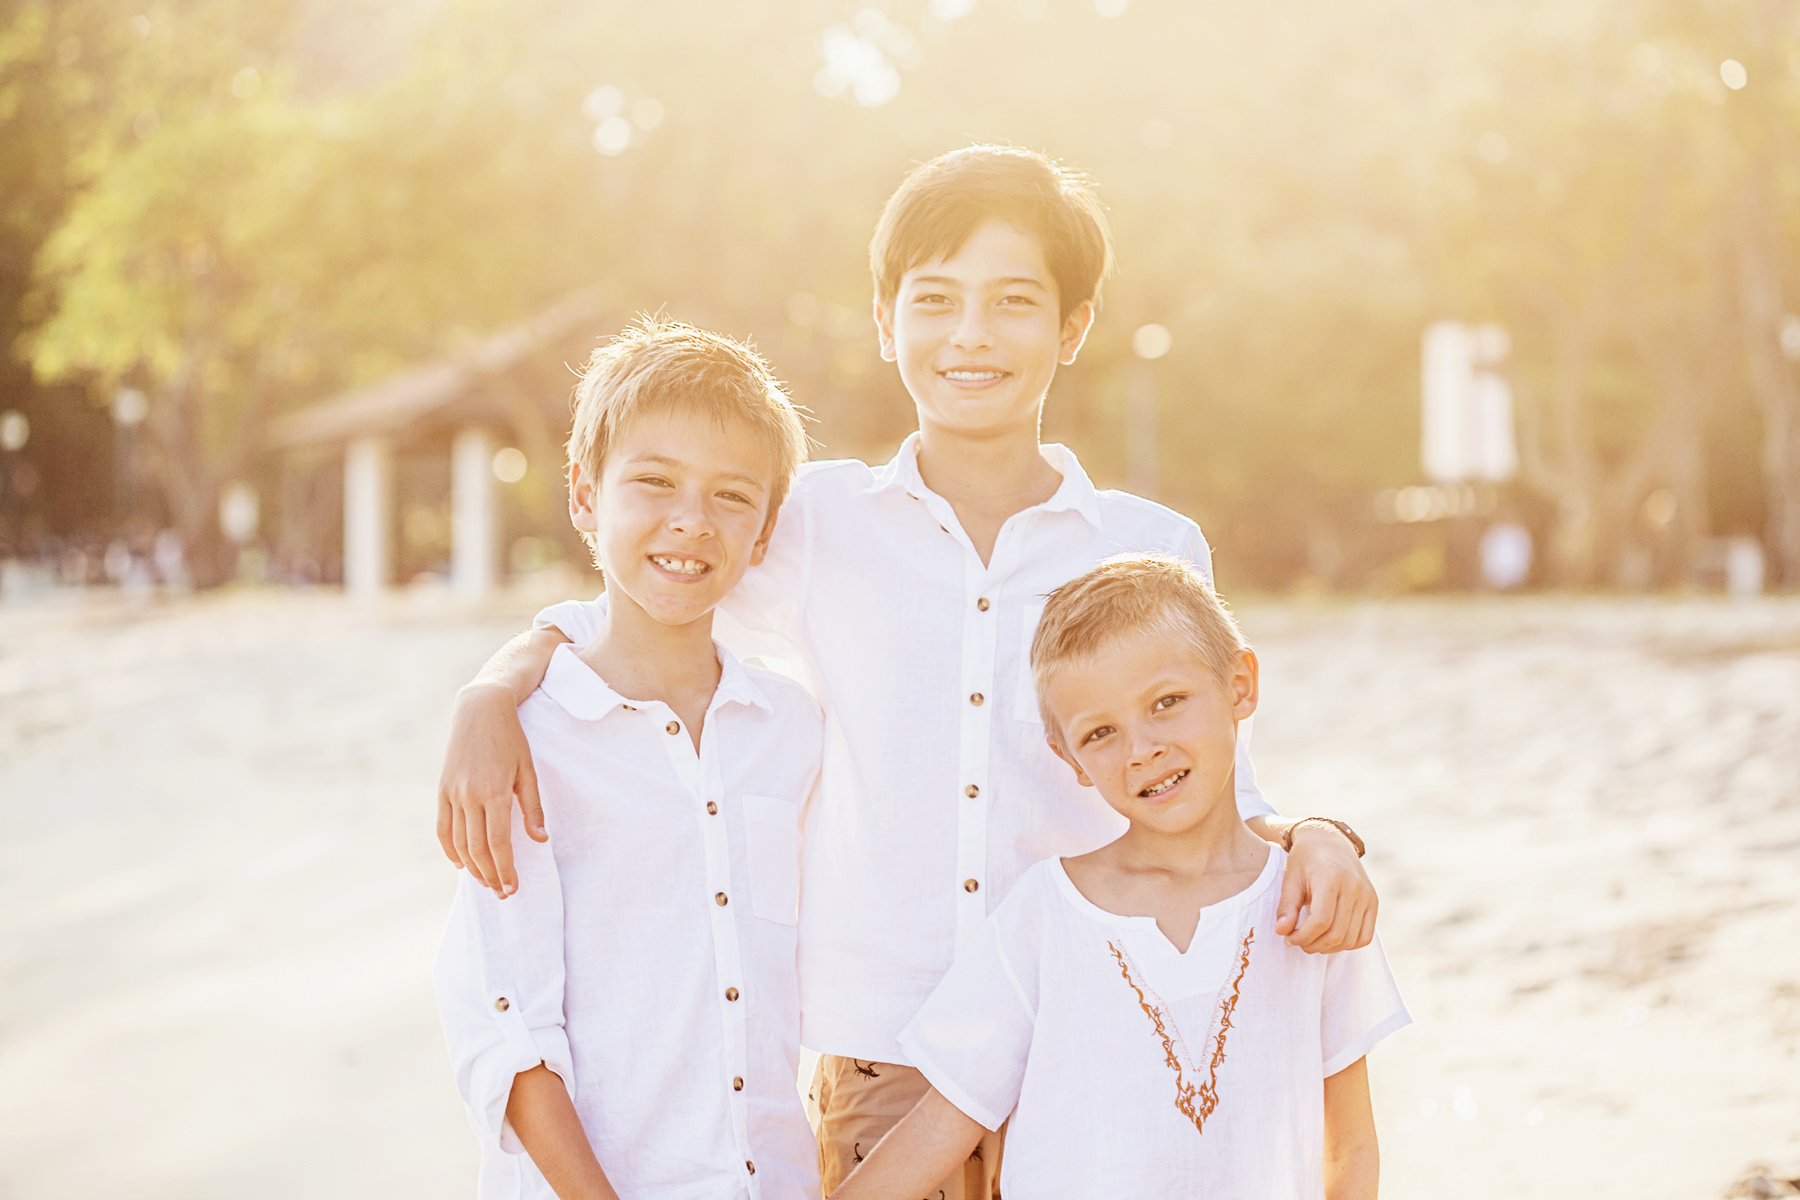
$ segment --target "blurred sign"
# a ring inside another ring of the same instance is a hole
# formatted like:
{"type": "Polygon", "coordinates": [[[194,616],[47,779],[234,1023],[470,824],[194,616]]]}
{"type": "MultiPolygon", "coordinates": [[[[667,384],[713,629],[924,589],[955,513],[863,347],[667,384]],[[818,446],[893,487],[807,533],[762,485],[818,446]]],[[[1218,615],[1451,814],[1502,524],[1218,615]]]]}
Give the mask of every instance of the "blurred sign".
{"type": "Polygon", "coordinates": [[[1472,481],[1505,482],[1517,474],[1518,463],[1513,421],[1513,398],[1509,384],[1490,369],[1506,357],[1511,344],[1504,330],[1494,325],[1472,326],[1445,320],[1427,327],[1423,348],[1423,398],[1422,457],[1425,474],[1439,485],[1472,481]]]}

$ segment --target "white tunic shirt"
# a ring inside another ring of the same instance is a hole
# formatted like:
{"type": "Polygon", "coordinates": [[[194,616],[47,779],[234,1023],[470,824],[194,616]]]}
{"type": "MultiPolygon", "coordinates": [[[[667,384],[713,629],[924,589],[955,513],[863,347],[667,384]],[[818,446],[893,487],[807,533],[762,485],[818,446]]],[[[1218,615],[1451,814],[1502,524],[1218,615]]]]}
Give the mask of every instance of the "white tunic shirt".
{"type": "MultiPolygon", "coordinates": [[[[896,1036],[950,965],[956,952],[1029,865],[1049,856],[1085,853],[1119,836],[1125,822],[1047,749],[1030,672],[1029,645],[1048,593],[1115,553],[1157,550],[1191,559],[1210,579],[1209,549],[1195,523],[1166,508],[1126,493],[1096,490],[1070,451],[1045,446],[1045,458],[1064,480],[1049,500],[1007,519],[985,567],[947,501],[927,489],[918,471],[916,434],[879,470],[854,459],[805,464],[782,511],[764,564],[750,571],[721,607],[718,634],[739,653],[791,672],[807,684],[826,711],[826,741],[820,795],[806,818],[800,934],[804,1045],[821,1052],[904,1064],[896,1036]]],[[[596,634],[603,601],[575,601],[548,608],[537,618],[584,646],[596,634]]],[[[1258,790],[1241,735],[1237,795],[1244,816],[1273,812],[1258,790]]]]}
{"type": "Polygon", "coordinates": [[[504,1119],[514,1076],[542,1062],[563,1078],[602,1167],[623,1200],[788,1200],[819,1195],[816,1147],[794,1085],[798,1058],[796,915],[800,818],[817,776],[822,730],[815,703],[791,680],[743,666],[721,649],[721,680],[707,711],[698,754],[687,730],[668,706],[621,698],[567,646],[561,646],[540,688],[518,709],[537,771],[549,843],[531,841],[515,813],[512,841],[520,890],[503,902],[464,876],[436,962],[435,981],[456,1080],[482,1144],[482,1200],[554,1196],[504,1119]]]}
{"type": "Polygon", "coordinates": [[[1110,1196],[1322,1200],[1323,1080],[1352,1064],[1385,1036],[1410,1022],[1379,945],[1332,955],[1307,955],[1274,933],[1285,853],[1271,846],[1267,865],[1251,888],[1203,910],[1187,953],[1176,951],[1151,916],[1115,916],[1086,900],[1054,858],[1030,869],[971,942],[900,1038],[910,1060],[948,1100],[991,1130],[1010,1117],[1000,1185],[1008,1200],[1110,1196]]]}

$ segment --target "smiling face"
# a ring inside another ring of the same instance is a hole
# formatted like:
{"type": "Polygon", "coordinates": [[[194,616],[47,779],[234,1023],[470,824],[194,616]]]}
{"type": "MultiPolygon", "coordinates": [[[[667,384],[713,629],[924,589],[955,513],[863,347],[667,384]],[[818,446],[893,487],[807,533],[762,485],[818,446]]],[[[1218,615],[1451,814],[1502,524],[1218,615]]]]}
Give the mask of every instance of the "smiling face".
{"type": "Polygon", "coordinates": [[[1037,240],[997,218],[982,224],[952,256],[913,267],[903,275],[891,306],[876,304],[882,356],[897,363],[905,386],[917,405],[921,426],[968,436],[1005,436],[1028,428],[1035,439],[1042,404],[1058,365],[1073,363],[1094,317],[1093,303],[1084,301],[1063,318],[1054,277],[1037,240]]]}
{"type": "Polygon", "coordinates": [[[1193,649],[1149,632],[1133,632],[1108,642],[1092,657],[1059,665],[1044,689],[1052,749],[1074,769],[1081,784],[1096,787],[1111,806],[1138,826],[1166,834],[1182,833],[1225,810],[1237,821],[1234,780],[1237,724],[1256,710],[1257,664],[1253,651],[1241,650],[1229,678],[1224,681],[1193,649]]]}
{"type": "Polygon", "coordinates": [[[721,422],[701,413],[673,410],[647,414],[626,426],[602,462],[597,488],[579,464],[570,467],[570,516],[577,529],[591,534],[609,593],[621,592],[657,622],[683,626],[707,615],[739,581],[747,567],[761,562],[772,527],[769,510],[775,466],[757,431],[738,419],[721,422]]]}

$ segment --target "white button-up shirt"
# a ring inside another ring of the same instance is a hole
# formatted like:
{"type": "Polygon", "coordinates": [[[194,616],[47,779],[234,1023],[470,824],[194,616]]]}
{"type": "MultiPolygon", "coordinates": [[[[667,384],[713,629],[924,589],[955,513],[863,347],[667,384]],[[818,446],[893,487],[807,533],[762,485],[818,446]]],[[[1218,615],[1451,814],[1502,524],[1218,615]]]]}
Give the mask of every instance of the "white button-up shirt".
{"type": "MultiPolygon", "coordinates": [[[[1169,509],[1126,493],[1096,490],[1072,453],[1057,445],[1043,451],[1063,481],[1051,498],[1006,520],[985,566],[948,502],[927,488],[918,470],[916,433],[883,468],[848,459],[805,464],[780,515],[764,564],[750,571],[721,607],[717,635],[738,650],[805,681],[826,711],[825,753],[819,793],[806,817],[800,927],[803,1044],[824,1053],[905,1064],[897,1037],[976,929],[1028,866],[1051,856],[1082,854],[1120,836],[1127,823],[1092,789],[1084,788],[1046,746],[1029,664],[1029,647],[1048,592],[1117,553],[1155,551],[1189,558],[1210,579],[1210,554],[1197,525],[1169,509]]],[[[604,600],[554,605],[536,619],[584,645],[596,634],[604,600]]],[[[1247,726],[1239,743],[1238,802],[1245,817],[1274,811],[1261,798],[1247,757],[1247,726]]]]}
{"type": "Polygon", "coordinates": [[[816,1149],[796,1088],[799,1011],[795,940],[800,819],[818,775],[822,727],[815,703],[792,680],[743,666],[721,649],[721,680],[707,711],[698,753],[681,720],[665,704],[625,700],[565,646],[558,649],[541,687],[518,709],[536,768],[549,842],[528,839],[516,814],[512,839],[520,891],[504,902],[464,877],[437,959],[434,977],[457,1084],[482,1144],[482,1200],[554,1197],[504,1118],[514,1076],[543,1062],[564,1080],[599,1162],[622,1198],[791,1200],[819,1195],[816,1149]]]}

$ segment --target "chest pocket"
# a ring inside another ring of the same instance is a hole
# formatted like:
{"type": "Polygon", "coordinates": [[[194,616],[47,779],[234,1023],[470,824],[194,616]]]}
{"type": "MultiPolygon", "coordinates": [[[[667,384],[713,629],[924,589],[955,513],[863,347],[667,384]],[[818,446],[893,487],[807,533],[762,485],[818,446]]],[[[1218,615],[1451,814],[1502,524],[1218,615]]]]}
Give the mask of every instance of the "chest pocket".
{"type": "Polygon", "coordinates": [[[1029,722],[1041,728],[1042,722],[1030,660],[1031,645],[1047,601],[1041,597],[1027,602],[1023,607],[1019,644],[1019,653],[1015,713],[1016,719],[1029,722]]]}
{"type": "Polygon", "coordinates": [[[790,926],[797,924],[800,837],[798,804],[770,797],[745,796],[742,803],[748,868],[754,913],[757,917],[790,926]]]}

